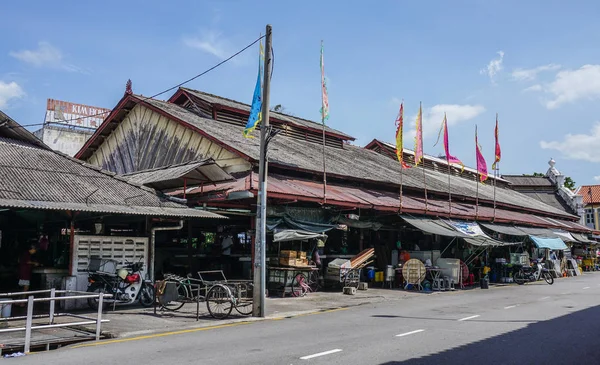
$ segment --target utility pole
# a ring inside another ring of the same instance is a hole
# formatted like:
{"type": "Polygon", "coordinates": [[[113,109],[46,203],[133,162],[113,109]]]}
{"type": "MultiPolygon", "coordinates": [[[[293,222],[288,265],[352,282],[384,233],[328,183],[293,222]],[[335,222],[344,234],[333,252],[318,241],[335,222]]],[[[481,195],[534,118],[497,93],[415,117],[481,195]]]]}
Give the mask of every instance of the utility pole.
{"type": "Polygon", "coordinates": [[[266,30],[263,91],[262,104],[262,118],[260,128],[260,149],[259,172],[259,185],[257,214],[256,218],[257,222],[256,227],[255,256],[253,282],[254,286],[253,295],[253,316],[258,317],[265,317],[266,269],[266,223],[268,163],[267,156],[267,139],[270,128],[269,125],[269,105],[270,83],[272,56],[271,50],[272,46],[272,29],[271,25],[267,25],[266,30]]]}

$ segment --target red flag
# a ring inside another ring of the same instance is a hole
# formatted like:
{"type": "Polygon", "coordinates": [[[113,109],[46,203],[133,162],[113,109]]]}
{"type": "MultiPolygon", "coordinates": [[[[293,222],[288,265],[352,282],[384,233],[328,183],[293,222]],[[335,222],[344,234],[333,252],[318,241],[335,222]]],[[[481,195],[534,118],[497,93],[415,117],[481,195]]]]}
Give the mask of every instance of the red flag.
{"type": "Polygon", "coordinates": [[[476,150],[476,154],[477,168],[480,182],[484,183],[483,182],[488,179],[488,176],[487,165],[482,153],[481,154],[481,149],[478,143],[477,130],[477,125],[476,127],[475,136],[476,150]]]}
{"type": "Polygon", "coordinates": [[[495,159],[493,164],[492,165],[492,170],[496,170],[496,165],[501,159],[501,150],[499,142],[499,136],[498,119],[498,115],[496,115],[495,137],[495,159]]]}
{"type": "Polygon", "coordinates": [[[396,153],[398,160],[403,168],[411,168],[406,163],[403,158],[403,103],[401,103],[399,113],[396,119],[396,128],[397,126],[396,135],[396,153]]]}

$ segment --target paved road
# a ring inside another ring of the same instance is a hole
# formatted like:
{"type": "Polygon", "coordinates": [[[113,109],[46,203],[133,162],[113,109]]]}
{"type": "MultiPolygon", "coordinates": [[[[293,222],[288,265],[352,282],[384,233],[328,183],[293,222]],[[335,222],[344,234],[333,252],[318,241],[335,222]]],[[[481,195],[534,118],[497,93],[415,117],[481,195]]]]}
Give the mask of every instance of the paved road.
{"type": "Polygon", "coordinates": [[[107,341],[92,346],[64,349],[43,354],[13,359],[14,364],[107,364],[111,363],[170,364],[440,364],[448,365],[459,364],[600,364],[600,274],[594,273],[579,277],[558,280],[551,286],[540,283],[481,290],[425,295],[413,298],[279,320],[273,320],[196,330],[188,330],[173,334],[143,336],[139,338],[107,341]]]}

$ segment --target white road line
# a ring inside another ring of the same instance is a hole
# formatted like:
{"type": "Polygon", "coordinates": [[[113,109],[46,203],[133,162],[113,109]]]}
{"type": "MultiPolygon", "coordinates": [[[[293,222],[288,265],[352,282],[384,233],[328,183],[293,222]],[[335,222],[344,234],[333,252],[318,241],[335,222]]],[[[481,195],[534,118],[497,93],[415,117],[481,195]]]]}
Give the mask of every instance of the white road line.
{"type": "Polygon", "coordinates": [[[479,317],[481,316],[479,315],[474,315],[472,316],[467,317],[460,319],[457,320],[459,321],[465,321],[479,317]]]}
{"type": "Polygon", "coordinates": [[[341,349],[335,349],[331,350],[323,352],[305,356],[304,357],[300,357],[301,360],[308,360],[314,358],[331,354],[335,353],[340,352],[343,350],[341,349]]]}
{"type": "Polygon", "coordinates": [[[509,309],[517,307],[516,305],[510,305],[512,306],[507,306],[503,308],[505,309],[509,309]]]}
{"type": "Polygon", "coordinates": [[[583,290],[590,289],[590,287],[584,287],[583,290]]]}
{"type": "Polygon", "coordinates": [[[423,329],[418,329],[420,330],[416,330],[409,332],[396,335],[396,337],[401,337],[410,335],[422,332],[425,330],[423,329]]]}
{"type": "Polygon", "coordinates": [[[549,298],[551,297],[548,296],[540,298],[540,300],[550,299],[549,298]]]}

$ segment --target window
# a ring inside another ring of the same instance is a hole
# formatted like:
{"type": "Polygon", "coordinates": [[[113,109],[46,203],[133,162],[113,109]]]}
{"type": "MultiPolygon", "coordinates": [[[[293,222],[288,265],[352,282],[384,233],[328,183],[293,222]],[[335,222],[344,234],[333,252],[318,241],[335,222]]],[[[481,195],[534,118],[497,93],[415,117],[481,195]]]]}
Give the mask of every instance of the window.
{"type": "Polygon", "coordinates": [[[586,224],[591,225],[595,224],[594,223],[594,217],[593,210],[591,209],[587,209],[585,210],[586,216],[586,224]]]}

